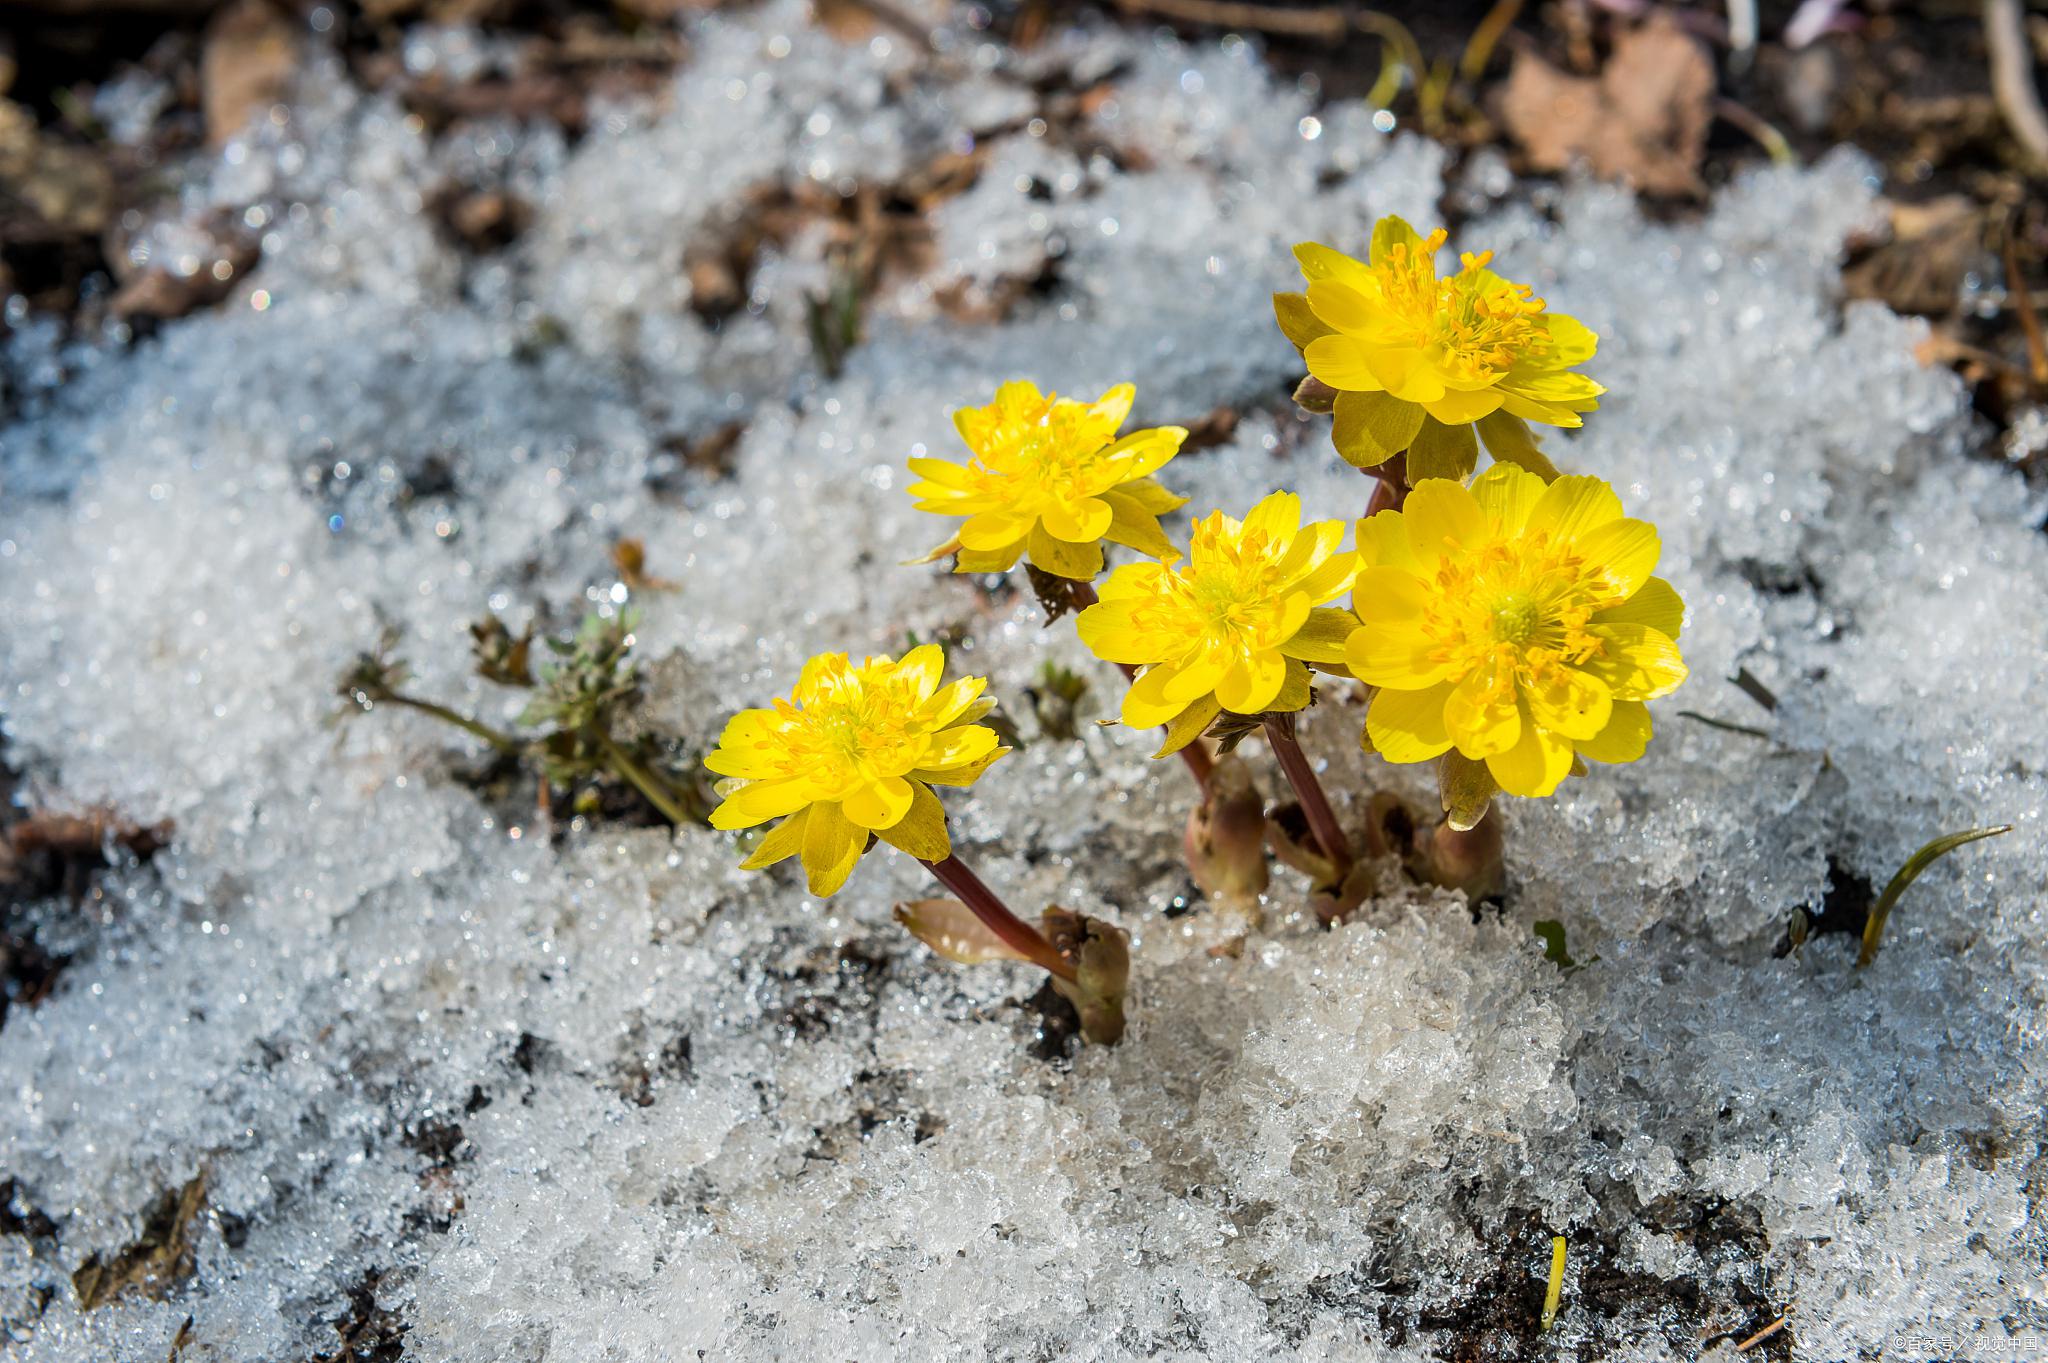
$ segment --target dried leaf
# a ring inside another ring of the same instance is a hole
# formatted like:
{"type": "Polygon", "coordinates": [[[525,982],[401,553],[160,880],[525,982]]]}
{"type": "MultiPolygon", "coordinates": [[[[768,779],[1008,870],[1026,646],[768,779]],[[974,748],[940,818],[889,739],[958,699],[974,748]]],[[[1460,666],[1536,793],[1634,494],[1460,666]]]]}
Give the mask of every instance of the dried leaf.
{"type": "Polygon", "coordinates": [[[299,61],[298,23],[267,0],[238,0],[215,13],[206,30],[200,58],[200,81],[208,141],[217,146],[227,143],[258,112],[280,99],[299,61]]]}
{"type": "Polygon", "coordinates": [[[95,1309],[133,1291],[161,1300],[171,1288],[193,1272],[193,1246],[190,1236],[191,1225],[204,1204],[206,1178],[203,1170],[179,1190],[166,1190],[145,1210],[143,1227],[137,1240],[105,1263],[95,1254],[72,1275],[81,1310],[95,1309]]]}
{"type": "Polygon", "coordinates": [[[1706,51],[1661,12],[1617,38],[1613,55],[1597,79],[1567,75],[1527,49],[1518,52],[1501,100],[1500,113],[1506,128],[1539,170],[1562,170],[1582,160],[1596,176],[1625,180],[1646,193],[1696,194],[1717,77],[1706,51]]]}
{"type": "Polygon", "coordinates": [[[1004,960],[1021,961],[1029,959],[1008,945],[962,902],[944,897],[898,903],[891,910],[895,919],[934,952],[959,964],[972,965],[1004,960]]]}

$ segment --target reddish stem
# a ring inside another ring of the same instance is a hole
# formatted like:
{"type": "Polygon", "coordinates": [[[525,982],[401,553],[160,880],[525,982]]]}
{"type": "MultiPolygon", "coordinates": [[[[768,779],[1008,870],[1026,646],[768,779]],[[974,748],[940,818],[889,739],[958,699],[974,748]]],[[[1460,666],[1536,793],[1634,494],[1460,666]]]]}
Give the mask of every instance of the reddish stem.
{"type": "Polygon", "coordinates": [[[1352,861],[1349,842],[1344,836],[1320,783],[1297,740],[1292,714],[1267,714],[1265,726],[1269,745],[1294,791],[1314,837],[1334,866],[1332,884],[1341,885],[1351,869],[1352,861]]]}
{"type": "MultiPolygon", "coordinates": [[[[1214,765],[1213,759],[1199,737],[1180,749],[1178,753],[1201,789],[1206,793],[1214,765]]],[[[1070,595],[1079,610],[1099,603],[1099,598],[1091,582],[1074,581],[1070,595]]],[[[1131,682],[1137,679],[1137,667],[1119,661],[1116,665],[1131,682]]]]}
{"type": "Polygon", "coordinates": [[[1382,464],[1361,471],[1378,480],[1366,511],[1368,517],[1384,510],[1399,510],[1403,508],[1409,487],[1404,452],[1393,456],[1382,464]]]}
{"type": "Polygon", "coordinates": [[[985,885],[972,870],[955,856],[949,855],[941,861],[924,863],[940,883],[971,910],[982,923],[1007,945],[1029,960],[1070,983],[1076,980],[1075,967],[1051,945],[1043,935],[1012,913],[996,894],[985,885]]]}

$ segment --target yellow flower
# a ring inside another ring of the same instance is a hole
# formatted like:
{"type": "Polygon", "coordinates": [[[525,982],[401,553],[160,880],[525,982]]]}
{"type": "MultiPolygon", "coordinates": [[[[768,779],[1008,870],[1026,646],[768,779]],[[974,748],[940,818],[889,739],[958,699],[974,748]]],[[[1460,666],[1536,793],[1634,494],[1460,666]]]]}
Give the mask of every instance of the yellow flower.
{"type": "Polygon", "coordinates": [[[1104,583],[1099,603],[1083,611],[1076,622],[1083,642],[1103,660],[1145,667],[1124,695],[1122,722],[1139,729],[1175,721],[1167,752],[1196,735],[1221,708],[1244,714],[1303,709],[1309,699],[1307,662],[1341,665],[1345,640],[1358,622],[1349,612],[1321,606],[1344,592],[1357,568],[1354,554],[1336,552],[1345,527],[1336,520],[1302,526],[1300,498],[1278,491],[1262,501],[1240,522],[1218,511],[1193,525],[1188,562],[1178,567],[1142,562],[1118,567],[1104,583]]]}
{"type": "Polygon", "coordinates": [[[800,854],[813,893],[824,897],[837,892],[868,845],[870,832],[924,862],[942,860],[951,854],[944,813],[930,785],[968,786],[1009,749],[999,746],[995,731],[975,723],[994,707],[993,699],[980,699],[987,679],[969,676],[940,688],[945,656],[938,645],[922,645],[897,660],[873,656],[856,666],[842,653],[821,654],[806,662],[790,699],[734,715],[704,765],[727,779],[718,784],[723,801],[709,816],[713,828],[742,829],[790,815],[766,836],[741,869],[756,870],[800,854]]]}
{"type": "Polygon", "coordinates": [[[974,457],[964,464],[936,458],[911,458],[907,464],[921,480],[908,487],[919,510],[967,518],[954,539],[934,550],[923,562],[958,551],[957,572],[997,572],[1009,569],[1025,554],[1043,572],[1090,582],[1103,567],[1103,538],[1167,561],[1177,556],[1156,518],[1184,504],[1149,476],[1175,456],[1188,432],[1180,427],[1149,428],[1116,438],[1136,395],[1132,384],[1115,386],[1091,405],[1042,393],[1028,381],[1003,384],[991,405],[957,411],[954,424],[974,457]]]}
{"type": "Polygon", "coordinates": [[[1525,422],[1576,428],[1605,388],[1570,368],[1593,357],[1597,335],[1572,318],[1545,311],[1544,301],[1487,269],[1492,252],[1463,255],[1459,272],[1440,278],[1434,261],[1447,236],[1441,228],[1422,239],[1402,218],[1380,218],[1372,233],[1369,265],[1313,241],[1296,245],[1295,254],[1308,284],[1306,293],[1274,295],[1282,331],[1302,350],[1310,375],[1336,391],[1333,437],[1341,455],[1359,467],[1370,467],[1406,450],[1410,482],[1431,476],[1464,477],[1476,465],[1475,429],[1493,455],[1554,478],[1525,422]]]}
{"type": "Polygon", "coordinates": [[[1521,796],[1550,795],[1581,757],[1611,764],[1640,758],[1653,728],[1644,701],[1669,693],[1688,675],[1677,645],[1684,605],[1668,583],[1651,575],[1661,551],[1656,529],[1624,516],[1617,494],[1597,477],[1563,477],[1552,483],[1511,465],[1496,464],[1467,488],[1452,480],[1424,480],[1409,493],[1403,510],[1381,512],[1357,526],[1359,572],[1352,602],[1364,625],[1349,637],[1345,658],[1354,676],[1380,689],[1371,702],[1366,731],[1369,744],[1392,762],[1434,759],[1452,749],[1485,766],[1502,790],[1521,796]]]}

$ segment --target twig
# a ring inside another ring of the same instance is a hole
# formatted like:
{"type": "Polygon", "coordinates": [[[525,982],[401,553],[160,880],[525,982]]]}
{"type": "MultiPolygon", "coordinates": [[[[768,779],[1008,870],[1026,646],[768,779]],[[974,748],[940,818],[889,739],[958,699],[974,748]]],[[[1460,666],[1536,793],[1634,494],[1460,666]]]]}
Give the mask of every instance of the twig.
{"type": "Polygon", "coordinates": [[[1983,23],[1990,57],[1990,72],[1995,101],[2016,139],[2039,166],[2048,166],[2048,113],[2044,113],[2033,75],[2028,42],[2025,35],[2021,0],[1985,0],[1983,23]]]}
{"type": "Polygon", "coordinates": [[[1307,9],[1280,9],[1232,0],[1115,0],[1118,8],[1132,14],[1151,14],[1196,25],[1229,29],[1243,29],[1313,39],[1331,43],[1340,42],[1350,26],[1343,11],[1334,7],[1307,9]]]}
{"type": "Polygon", "coordinates": [[[692,821],[688,813],[661,781],[637,762],[607,734],[600,730],[591,730],[592,734],[616,773],[631,784],[675,826],[680,827],[692,821]]]}
{"type": "Polygon", "coordinates": [[[2044,341],[2042,328],[2031,298],[2025,288],[2017,253],[2015,223],[2012,215],[2008,215],[2002,243],[2002,254],[2007,295],[2013,300],[2027,346],[2031,376],[2035,384],[2048,384],[2048,341],[2044,341]]]}
{"type": "Polygon", "coordinates": [[[1736,1345],[1737,1352],[1746,1352],[1764,1342],[1784,1328],[1792,1313],[1788,1310],[1772,1322],[1736,1345]]]}

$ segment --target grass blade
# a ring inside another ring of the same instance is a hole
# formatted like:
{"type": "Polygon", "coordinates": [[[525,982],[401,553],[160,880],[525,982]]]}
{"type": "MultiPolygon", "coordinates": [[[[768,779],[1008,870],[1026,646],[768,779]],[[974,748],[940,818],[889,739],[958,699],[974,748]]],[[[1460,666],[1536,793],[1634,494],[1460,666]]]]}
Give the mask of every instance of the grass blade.
{"type": "Polygon", "coordinates": [[[1888,883],[1869,913],[1857,962],[1858,967],[1867,966],[1875,959],[1888,915],[1910,885],[1936,860],[1966,844],[2010,832],[2012,825],[1968,830],[1935,838],[1914,853],[1888,883]]]}

